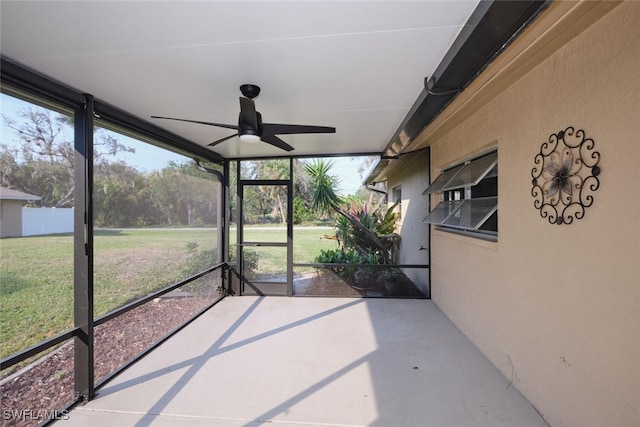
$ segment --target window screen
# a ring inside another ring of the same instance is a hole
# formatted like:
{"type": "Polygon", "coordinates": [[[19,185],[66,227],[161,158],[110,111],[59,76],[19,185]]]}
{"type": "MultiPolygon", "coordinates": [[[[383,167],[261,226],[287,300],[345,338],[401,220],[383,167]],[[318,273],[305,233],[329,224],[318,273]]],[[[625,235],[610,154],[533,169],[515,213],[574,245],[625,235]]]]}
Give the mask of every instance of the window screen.
{"type": "Polygon", "coordinates": [[[497,209],[498,201],[497,192],[498,164],[497,151],[488,155],[468,161],[444,171],[422,194],[442,193],[440,203],[424,218],[423,222],[440,226],[446,228],[475,232],[497,236],[497,209]]]}

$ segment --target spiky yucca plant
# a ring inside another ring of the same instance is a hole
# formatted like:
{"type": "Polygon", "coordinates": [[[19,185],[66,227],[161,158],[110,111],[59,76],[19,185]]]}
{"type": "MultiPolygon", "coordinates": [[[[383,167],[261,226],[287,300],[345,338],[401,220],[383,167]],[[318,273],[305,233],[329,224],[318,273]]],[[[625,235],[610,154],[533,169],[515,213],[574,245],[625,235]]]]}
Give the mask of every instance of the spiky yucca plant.
{"type": "Polygon", "coordinates": [[[365,203],[355,199],[342,199],[335,193],[340,180],[329,173],[334,163],[321,159],[317,159],[304,165],[311,178],[313,193],[313,208],[318,211],[325,212],[332,210],[340,215],[336,223],[336,236],[342,248],[355,250],[362,256],[374,254],[379,257],[383,263],[389,263],[390,246],[388,242],[383,242],[380,237],[392,234],[398,215],[394,210],[395,205],[383,212],[382,199],[374,205],[372,194],[365,203]]]}

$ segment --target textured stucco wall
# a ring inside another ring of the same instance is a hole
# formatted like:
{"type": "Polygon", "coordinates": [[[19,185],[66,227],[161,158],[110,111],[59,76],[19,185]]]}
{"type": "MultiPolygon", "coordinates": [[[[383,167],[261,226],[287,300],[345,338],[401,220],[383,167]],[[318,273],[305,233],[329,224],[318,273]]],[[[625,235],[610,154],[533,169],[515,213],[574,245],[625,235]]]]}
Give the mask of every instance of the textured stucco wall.
{"type": "Polygon", "coordinates": [[[452,131],[431,144],[432,174],[443,166],[470,156],[488,145],[497,144],[499,156],[499,238],[495,244],[439,231],[432,231],[432,299],[540,411],[552,426],[640,426],[640,227],[640,2],[629,1],[618,7],[568,43],[452,131]],[[533,206],[531,175],[534,156],[550,135],[571,125],[585,130],[602,156],[601,186],[584,218],[569,225],[550,225],[533,206]]]}
{"type": "MultiPolygon", "coordinates": [[[[421,246],[427,249],[429,245],[428,226],[421,221],[429,210],[429,201],[427,196],[423,196],[422,192],[426,189],[429,183],[429,152],[425,150],[414,158],[403,164],[399,172],[390,176],[387,183],[390,196],[395,186],[400,186],[402,194],[401,215],[397,228],[401,237],[398,260],[399,264],[428,264],[429,257],[428,250],[420,250],[421,246]]],[[[423,293],[428,294],[429,273],[428,269],[419,269],[403,269],[405,273],[423,293]]]]}

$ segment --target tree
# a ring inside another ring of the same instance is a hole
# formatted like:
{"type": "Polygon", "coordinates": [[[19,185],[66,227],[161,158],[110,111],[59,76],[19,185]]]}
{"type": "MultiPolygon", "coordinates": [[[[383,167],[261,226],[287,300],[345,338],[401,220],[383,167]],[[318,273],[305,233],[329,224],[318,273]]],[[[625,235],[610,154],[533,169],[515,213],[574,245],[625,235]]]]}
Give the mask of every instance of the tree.
{"type": "MultiPolygon", "coordinates": [[[[19,111],[17,115],[20,120],[2,115],[6,126],[15,131],[19,136],[20,148],[12,147],[6,144],[0,145],[0,156],[2,175],[2,185],[40,196],[42,206],[64,207],[73,205],[74,183],[74,160],[73,119],[43,108],[28,107],[19,111]],[[21,162],[16,161],[19,157],[23,158],[21,162]]],[[[99,162],[103,156],[116,154],[123,151],[134,152],[134,150],[122,144],[114,137],[98,128],[94,136],[94,162],[99,162]]]]}
{"type": "Polygon", "coordinates": [[[305,202],[308,207],[310,208],[313,201],[313,196],[311,178],[305,166],[306,165],[305,161],[298,159],[294,159],[293,164],[293,176],[294,194],[305,202]]]}
{"type": "Polygon", "coordinates": [[[187,224],[191,225],[197,223],[216,224],[216,206],[215,187],[211,175],[196,168],[194,161],[189,161],[182,163],[170,162],[168,166],[159,171],[152,172],[148,178],[149,182],[149,197],[155,208],[162,216],[162,223],[169,224],[187,224]]]}
{"type": "MultiPolygon", "coordinates": [[[[285,186],[257,186],[257,191],[245,189],[244,198],[244,209],[245,221],[256,221],[261,217],[269,215],[274,218],[278,218],[283,222],[287,221],[287,208],[286,204],[287,196],[285,186]]],[[[262,179],[273,180],[288,180],[290,175],[289,168],[289,159],[272,159],[270,160],[258,160],[254,161],[246,160],[241,160],[241,179],[249,181],[262,179]]],[[[310,209],[312,198],[310,188],[310,179],[302,160],[293,159],[293,181],[294,203],[294,220],[301,218],[299,214],[303,208],[310,209]]],[[[237,162],[231,162],[230,173],[230,182],[232,187],[236,187],[236,172],[237,162]]],[[[231,197],[232,212],[235,212],[235,198],[231,197]]]]}
{"type": "MultiPolygon", "coordinates": [[[[284,179],[288,179],[289,173],[289,160],[274,159],[272,160],[261,161],[257,163],[256,174],[261,179],[273,180],[284,179]]],[[[287,195],[285,189],[281,186],[261,186],[260,189],[271,203],[272,209],[271,215],[275,217],[278,212],[283,223],[287,221],[287,211],[283,200],[287,201],[287,195]]]]}
{"type": "Polygon", "coordinates": [[[150,201],[149,181],[144,174],[123,162],[101,162],[94,167],[93,204],[95,225],[99,227],[125,227],[157,224],[161,221],[160,213],[150,201]]]}

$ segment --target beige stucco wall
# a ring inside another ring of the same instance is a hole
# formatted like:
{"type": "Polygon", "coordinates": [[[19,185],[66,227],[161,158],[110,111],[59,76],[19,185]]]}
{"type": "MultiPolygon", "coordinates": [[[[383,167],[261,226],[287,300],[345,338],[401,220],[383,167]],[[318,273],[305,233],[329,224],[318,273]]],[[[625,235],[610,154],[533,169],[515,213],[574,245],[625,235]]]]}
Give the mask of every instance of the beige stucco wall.
{"type": "Polygon", "coordinates": [[[23,202],[19,200],[0,200],[0,237],[18,237],[22,235],[22,206],[23,202]]]}
{"type": "Polygon", "coordinates": [[[460,125],[431,144],[432,174],[440,167],[458,161],[488,145],[497,144],[499,156],[499,242],[489,243],[438,231],[432,232],[432,299],[540,411],[552,426],[610,426],[631,427],[640,426],[640,17],[640,2],[630,1],[618,7],[583,32],[460,125]],[[534,156],[550,135],[571,125],[585,130],[602,156],[601,186],[584,218],[569,225],[550,225],[533,206],[531,175],[534,156]]]}
{"type": "MultiPolygon", "coordinates": [[[[387,183],[389,194],[393,195],[393,188],[400,186],[402,196],[401,215],[397,228],[401,238],[398,259],[399,264],[417,264],[422,265],[429,264],[429,258],[428,250],[420,250],[421,246],[427,249],[429,245],[428,226],[421,221],[429,210],[429,199],[421,194],[429,184],[429,158],[428,151],[424,150],[407,162],[403,163],[402,167],[397,173],[390,175],[387,183]]],[[[406,268],[404,272],[422,292],[428,295],[429,269],[406,268]]]]}

